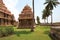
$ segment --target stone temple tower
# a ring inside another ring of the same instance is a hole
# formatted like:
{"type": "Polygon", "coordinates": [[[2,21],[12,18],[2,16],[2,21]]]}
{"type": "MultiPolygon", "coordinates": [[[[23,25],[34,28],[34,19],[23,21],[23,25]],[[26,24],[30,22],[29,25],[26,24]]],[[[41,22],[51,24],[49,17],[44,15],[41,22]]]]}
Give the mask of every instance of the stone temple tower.
{"type": "Polygon", "coordinates": [[[0,0],[0,25],[13,25],[14,20],[15,21],[12,14],[11,13],[7,8],[3,2],[3,0],[0,0]]]}
{"type": "Polygon", "coordinates": [[[34,27],[34,19],[32,9],[31,10],[30,6],[26,5],[22,11],[20,15],[19,13],[19,19],[18,17],[19,23],[18,28],[25,29],[33,29],[34,27]]]}

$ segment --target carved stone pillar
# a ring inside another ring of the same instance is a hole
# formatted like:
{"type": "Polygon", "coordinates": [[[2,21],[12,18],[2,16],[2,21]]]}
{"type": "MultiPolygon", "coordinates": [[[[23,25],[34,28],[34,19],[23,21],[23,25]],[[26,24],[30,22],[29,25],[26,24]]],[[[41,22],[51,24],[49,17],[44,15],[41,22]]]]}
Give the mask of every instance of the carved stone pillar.
{"type": "Polygon", "coordinates": [[[9,24],[9,19],[8,21],[8,26],[9,24]]]}
{"type": "Polygon", "coordinates": [[[7,25],[7,20],[5,18],[5,25],[7,25]]]}
{"type": "Polygon", "coordinates": [[[8,19],[7,21],[7,26],[8,24],[8,19]]]}
{"type": "Polygon", "coordinates": [[[4,21],[5,20],[1,19],[1,25],[4,25],[4,21]]]}
{"type": "Polygon", "coordinates": [[[11,21],[10,20],[8,21],[9,25],[11,25],[11,21]]]}
{"type": "Polygon", "coordinates": [[[0,26],[1,24],[1,18],[0,20],[0,26]]]}

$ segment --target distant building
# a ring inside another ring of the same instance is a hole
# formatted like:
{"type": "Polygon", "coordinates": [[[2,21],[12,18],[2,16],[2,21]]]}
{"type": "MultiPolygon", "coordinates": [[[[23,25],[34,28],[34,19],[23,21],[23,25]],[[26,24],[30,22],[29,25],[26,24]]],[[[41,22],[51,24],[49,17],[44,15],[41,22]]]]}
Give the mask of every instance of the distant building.
{"type": "Polygon", "coordinates": [[[29,28],[33,29],[34,27],[34,19],[32,10],[27,4],[22,11],[20,15],[19,13],[19,18],[18,19],[19,21],[18,28],[25,29],[31,29],[29,28]]]}
{"type": "Polygon", "coordinates": [[[6,6],[5,8],[5,3],[4,5],[3,0],[0,0],[0,25],[14,25],[15,19],[14,20],[14,15],[12,14],[11,13],[7,8],[6,6]]]}

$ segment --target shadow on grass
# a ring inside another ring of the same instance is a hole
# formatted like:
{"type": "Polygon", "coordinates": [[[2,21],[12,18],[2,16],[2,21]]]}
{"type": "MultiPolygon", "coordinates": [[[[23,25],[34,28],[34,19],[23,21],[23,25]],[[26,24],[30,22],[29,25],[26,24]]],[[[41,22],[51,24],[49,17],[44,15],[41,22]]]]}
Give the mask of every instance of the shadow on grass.
{"type": "Polygon", "coordinates": [[[44,34],[46,34],[52,39],[50,40],[54,40],[51,36],[49,31],[45,31],[44,34]]]}
{"type": "Polygon", "coordinates": [[[32,32],[30,31],[15,31],[15,33],[18,37],[22,34],[30,34],[32,32]]]}
{"type": "Polygon", "coordinates": [[[49,36],[51,39],[51,40],[55,40],[51,35],[50,33],[49,36]]]}

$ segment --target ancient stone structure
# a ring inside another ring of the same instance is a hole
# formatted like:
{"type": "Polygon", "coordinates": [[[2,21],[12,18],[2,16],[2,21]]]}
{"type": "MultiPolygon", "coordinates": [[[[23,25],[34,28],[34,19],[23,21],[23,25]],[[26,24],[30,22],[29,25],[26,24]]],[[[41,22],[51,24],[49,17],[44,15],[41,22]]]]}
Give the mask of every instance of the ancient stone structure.
{"type": "Polygon", "coordinates": [[[31,29],[29,28],[33,29],[34,27],[34,19],[32,9],[27,5],[26,5],[21,13],[20,15],[19,13],[19,19],[18,17],[19,21],[18,28],[25,29],[31,29]]]}
{"type": "Polygon", "coordinates": [[[53,40],[60,40],[60,26],[52,26],[51,28],[50,35],[53,40]]]}
{"type": "Polygon", "coordinates": [[[7,8],[6,6],[5,8],[5,3],[4,5],[3,0],[0,0],[0,25],[13,25],[15,21],[13,13],[12,15],[11,13],[7,8]]]}

